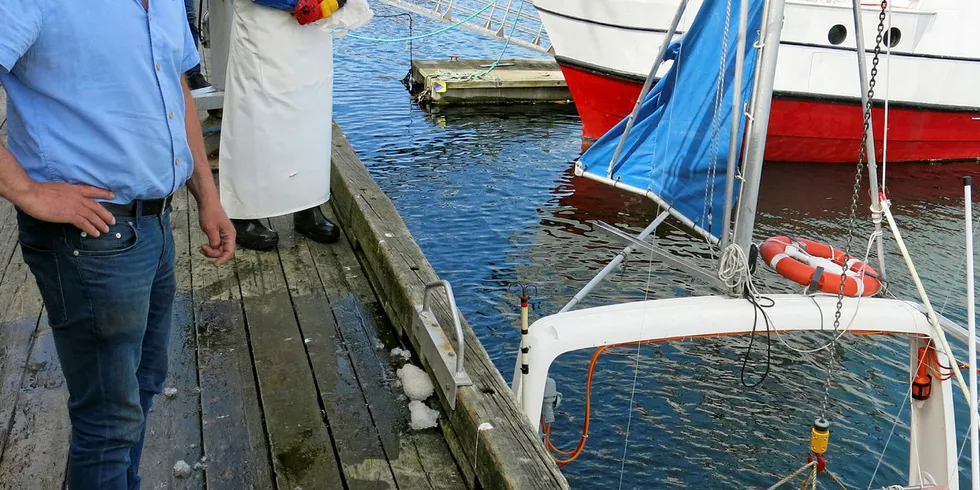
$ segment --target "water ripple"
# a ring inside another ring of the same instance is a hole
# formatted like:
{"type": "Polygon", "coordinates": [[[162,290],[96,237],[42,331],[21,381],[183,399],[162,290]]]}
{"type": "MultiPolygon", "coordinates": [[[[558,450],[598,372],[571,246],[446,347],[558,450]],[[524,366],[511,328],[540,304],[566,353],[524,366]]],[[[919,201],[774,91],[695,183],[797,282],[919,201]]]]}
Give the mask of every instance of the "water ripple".
{"type": "MultiPolygon", "coordinates": [[[[390,196],[438,274],[453,283],[459,305],[506,380],[511,378],[519,338],[517,300],[506,288],[517,281],[537,284],[539,294],[532,300],[533,318],[555,312],[625,245],[593,225],[598,219],[636,234],[657,214],[648,201],[575,177],[569,162],[580,150],[580,122],[572,106],[478,107],[424,112],[414,105],[400,80],[408,71],[409,58],[496,57],[502,45],[465,32],[451,32],[419,42],[378,44],[346,39],[336,43],[335,115],[376,180],[390,196]]],[[[823,401],[827,352],[802,357],[773,336],[769,377],[758,388],[745,388],[740,379],[750,338],[712,338],[643,346],[638,360],[635,347],[611,349],[599,361],[593,395],[592,428],[585,453],[563,470],[574,488],[617,488],[623,466],[623,488],[764,488],[805,463],[809,428],[823,401]],[[623,460],[628,420],[629,443],[623,460]]],[[[837,347],[829,413],[834,422],[830,462],[847,483],[865,488],[893,424],[898,426],[874,485],[904,482],[908,456],[908,406],[897,420],[907,389],[908,344],[901,337],[845,337],[837,347]]],[[[888,171],[888,187],[896,215],[933,301],[953,319],[964,322],[960,176],[975,172],[975,166],[892,166],[888,171]]],[[[851,196],[852,166],[776,164],[765,167],[756,238],[789,233],[844,246],[851,196]]],[[[636,252],[620,271],[601,284],[581,306],[709,293],[708,289],[646,254],[636,252]]],[[[574,352],[559,357],[551,371],[565,397],[552,433],[554,441],[565,448],[577,443],[583,420],[585,379],[591,352],[574,352]]],[[[657,231],[659,246],[711,268],[711,252],[671,224],[657,231]]],[[[886,250],[892,291],[908,298],[915,290],[891,239],[886,250]]],[[[378,18],[359,34],[376,37],[407,36],[407,18],[378,18]]],[[[757,335],[744,378],[753,384],[766,367],[765,334],[757,335]]],[[[857,207],[859,226],[849,248],[862,254],[871,230],[866,194],[857,207]]],[[[826,343],[825,333],[783,334],[782,340],[801,350],[826,343]]],[[[796,287],[761,267],[759,285],[768,292],[791,292],[796,287]]],[[[414,34],[438,29],[442,24],[416,17],[414,34]]],[[[966,413],[957,411],[958,432],[964,433],[966,413]]],[[[395,13],[383,4],[373,4],[380,16],[395,13]]],[[[507,56],[539,56],[511,47],[507,56]]]]}

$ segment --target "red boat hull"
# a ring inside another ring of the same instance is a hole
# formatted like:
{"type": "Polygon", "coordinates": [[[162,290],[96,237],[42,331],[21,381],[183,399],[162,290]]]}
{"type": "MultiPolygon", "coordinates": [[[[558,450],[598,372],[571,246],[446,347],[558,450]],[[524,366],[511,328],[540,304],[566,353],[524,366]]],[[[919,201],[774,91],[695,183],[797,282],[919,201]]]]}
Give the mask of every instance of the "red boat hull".
{"type": "MultiPolygon", "coordinates": [[[[766,161],[833,163],[856,162],[863,125],[863,113],[859,102],[809,99],[778,94],[773,97],[765,155],[766,161]]],[[[888,160],[894,162],[959,161],[980,159],[980,110],[934,110],[892,106],[889,110],[888,160]]],[[[559,62],[582,121],[584,149],[631,113],[643,83],[559,62]]],[[[873,112],[878,157],[882,158],[883,109],[875,108],[873,112]]]]}

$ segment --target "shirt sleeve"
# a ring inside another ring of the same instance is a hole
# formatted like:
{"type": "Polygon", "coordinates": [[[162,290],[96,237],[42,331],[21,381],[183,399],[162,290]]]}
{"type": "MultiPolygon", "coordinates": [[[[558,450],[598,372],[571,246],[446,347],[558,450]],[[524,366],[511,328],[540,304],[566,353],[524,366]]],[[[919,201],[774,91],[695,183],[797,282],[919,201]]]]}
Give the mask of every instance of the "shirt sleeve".
{"type": "Polygon", "coordinates": [[[0,31],[0,73],[12,70],[17,62],[28,50],[34,43],[40,31],[42,18],[41,11],[37,0],[0,0],[0,31]]]}
{"type": "MultiPolygon", "coordinates": [[[[200,62],[200,55],[197,46],[195,42],[188,22],[183,22],[184,40],[183,54],[184,56],[181,65],[181,73],[183,73],[199,64],[200,62]]],[[[0,0],[0,2],[6,1],[8,0],[0,0]]]]}

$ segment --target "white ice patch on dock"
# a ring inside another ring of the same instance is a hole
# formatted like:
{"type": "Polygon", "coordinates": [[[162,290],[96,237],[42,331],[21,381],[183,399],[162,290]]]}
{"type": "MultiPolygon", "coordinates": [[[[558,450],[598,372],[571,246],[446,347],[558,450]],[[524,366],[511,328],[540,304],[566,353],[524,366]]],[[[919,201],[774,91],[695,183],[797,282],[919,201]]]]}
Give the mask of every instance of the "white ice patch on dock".
{"type": "Polygon", "coordinates": [[[411,412],[411,421],[410,425],[413,430],[421,430],[436,427],[439,414],[439,412],[428,407],[422,401],[414,400],[409,403],[409,408],[411,412]]]}
{"type": "Polygon", "coordinates": [[[429,398],[434,392],[434,385],[426,372],[414,365],[410,364],[406,364],[405,366],[397,370],[396,374],[401,381],[404,393],[412,400],[419,401],[429,398]]]}
{"type": "Polygon", "coordinates": [[[178,460],[173,469],[175,477],[182,478],[189,476],[192,470],[191,466],[187,464],[184,460],[178,460]]]}
{"type": "Polygon", "coordinates": [[[390,356],[396,359],[400,358],[406,361],[411,360],[411,352],[407,350],[403,349],[399,347],[394,347],[390,352],[390,356]]]}

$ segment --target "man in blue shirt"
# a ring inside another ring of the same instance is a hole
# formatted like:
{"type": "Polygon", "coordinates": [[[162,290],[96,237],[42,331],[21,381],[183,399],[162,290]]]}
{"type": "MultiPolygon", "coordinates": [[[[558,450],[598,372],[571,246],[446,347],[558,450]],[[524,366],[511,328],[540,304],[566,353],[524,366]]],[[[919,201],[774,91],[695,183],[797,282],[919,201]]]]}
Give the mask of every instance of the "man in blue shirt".
{"type": "Polygon", "coordinates": [[[170,197],[185,183],[198,204],[200,225],[209,239],[200,251],[220,266],[234,256],[235,232],[220,203],[204,150],[197,112],[182,73],[200,62],[183,5],[175,0],[136,0],[67,2],[51,0],[0,0],[0,81],[8,96],[8,149],[0,148],[0,195],[17,206],[21,251],[35,278],[43,299],[69,393],[68,407],[72,426],[68,480],[69,489],[136,489],[146,421],[155,394],[161,393],[167,370],[167,346],[175,291],[174,246],[170,220],[170,197]]]}

